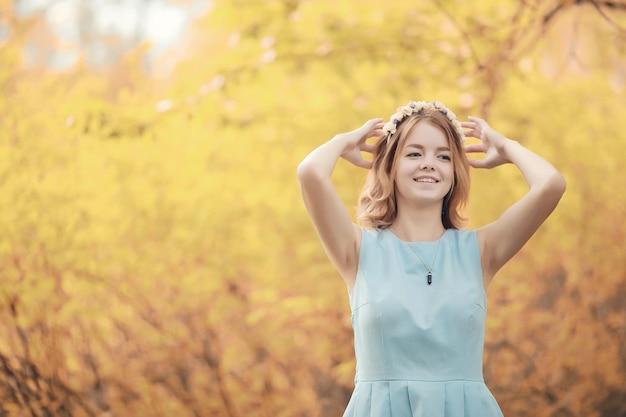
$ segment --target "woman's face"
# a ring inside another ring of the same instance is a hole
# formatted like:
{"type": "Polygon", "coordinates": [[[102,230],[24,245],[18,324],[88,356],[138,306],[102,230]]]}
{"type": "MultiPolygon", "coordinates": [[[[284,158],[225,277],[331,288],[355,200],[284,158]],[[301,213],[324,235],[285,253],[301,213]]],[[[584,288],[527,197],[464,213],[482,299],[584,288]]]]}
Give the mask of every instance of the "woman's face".
{"type": "Polygon", "coordinates": [[[402,148],[398,150],[396,175],[395,179],[398,204],[407,203],[411,205],[419,205],[442,204],[443,199],[452,187],[454,175],[454,169],[452,161],[451,152],[446,135],[441,129],[428,121],[423,120],[417,123],[410,132],[402,148]]]}

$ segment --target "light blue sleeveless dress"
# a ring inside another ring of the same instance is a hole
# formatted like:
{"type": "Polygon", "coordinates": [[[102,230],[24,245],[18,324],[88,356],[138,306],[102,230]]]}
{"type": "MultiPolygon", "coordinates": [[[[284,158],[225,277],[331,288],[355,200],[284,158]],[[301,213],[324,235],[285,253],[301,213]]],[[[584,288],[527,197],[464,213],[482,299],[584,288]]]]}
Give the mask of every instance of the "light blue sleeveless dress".
{"type": "Polygon", "coordinates": [[[479,249],[475,231],[448,229],[437,242],[403,242],[388,229],[372,230],[363,229],[357,278],[350,296],[355,343],[356,365],[355,388],[343,417],[502,417],[502,413],[495,399],[484,383],[482,365],[486,303],[479,249]],[[432,267],[432,285],[427,284],[427,269],[417,256],[415,250],[427,265],[435,261],[432,267]]]}

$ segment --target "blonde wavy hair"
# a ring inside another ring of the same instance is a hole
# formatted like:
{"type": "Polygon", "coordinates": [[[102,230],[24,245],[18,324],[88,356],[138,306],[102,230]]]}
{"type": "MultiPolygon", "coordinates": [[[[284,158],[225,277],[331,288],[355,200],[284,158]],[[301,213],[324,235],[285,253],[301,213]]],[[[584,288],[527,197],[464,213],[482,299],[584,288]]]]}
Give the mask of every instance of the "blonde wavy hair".
{"type": "Polygon", "coordinates": [[[442,210],[442,223],[445,228],[459,229],[465,225],[466,219],[463,215],[463,209],[469,200],[470,180],[469,166],[463,143],[463,139],[447,116],[440,111],[433,109],[423,109],[418,113],[405,117],[398,125],[394,134],[383,137],[376,143],[373,155],[372,167],[368,174],[367,178],[359,199],[357,211],[357,220],[360,225],[366,228],[388,228],[393,222],[397,215],[396,189],[395,178],[397,169],[398,149],[402,149],[413,127],[422,121],[426,121],[441,129],[447,137],[454,173],[453,183],[451,189],[444,198],[442,210]]]}

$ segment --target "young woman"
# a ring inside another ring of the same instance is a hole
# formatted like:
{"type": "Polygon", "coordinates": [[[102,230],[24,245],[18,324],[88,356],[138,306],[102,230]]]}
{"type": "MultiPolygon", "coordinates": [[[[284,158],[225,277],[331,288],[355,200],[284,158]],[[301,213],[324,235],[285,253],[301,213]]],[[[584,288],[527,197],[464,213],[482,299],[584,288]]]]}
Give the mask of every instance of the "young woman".
{"type": "Polygon", "coordinates": [[[555,208],[565,190],[565,179],[551,164],[518,143],[497,133],[482,119],[470,117],[468,122],[459,123],[454,114],[441,103],[419,101],[399,108],[386,125],[381,118],[370,120],[358,129],[337,135],[310,153],[297,168],[304,202],[327,255],[348,286],[355,339],[357,365],[354,391],[343,417],[489,417],[502,416],[499,406],[484,383],[482,372],[486,302],[485,290],[498,270],[517,253],[555,208]],[[488,169],[510,162],[518,167],[529,186],[528,192],[493,222],[476,230],[461,230],[464,221],[461,210],[468,200],[470,182],[469,167],[488,169]],[[349,214],[332,185],[331,175],[339,157],[370,171],[359,201],[358,226],[353,224],[349,214]],[[478,138],[480,143],[464,146],[465,135],[478,138]],[[468,160],[465,153],[485,153],[482,159],[468,160]],[[374,154],[371,162],[362,157],[362,152],[374,154]],[[365,141],[372,137],[379,138],[374,145],[365,141]]]}

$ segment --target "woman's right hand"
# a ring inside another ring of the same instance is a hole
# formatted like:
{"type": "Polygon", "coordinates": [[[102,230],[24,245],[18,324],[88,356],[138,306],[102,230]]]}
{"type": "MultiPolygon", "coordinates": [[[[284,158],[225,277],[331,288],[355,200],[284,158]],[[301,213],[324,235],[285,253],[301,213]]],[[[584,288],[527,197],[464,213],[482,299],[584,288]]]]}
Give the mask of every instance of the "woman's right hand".
{"type": "Polygon", "coordinates": [[[382,118],[371,119],[366,122],[360,127],[350,132],[338,134],[335,139],[340,140],[345,142],[345,149],[340,156],[354,165],[367,169],[371,169],[372,162],[363,158],[362,152],[366,152],[371,154],[374,150],[375,146],[366,142],[368,139],[373,137],[380,138],[384,136],[382,129],[384,124],[382,118]]]}

